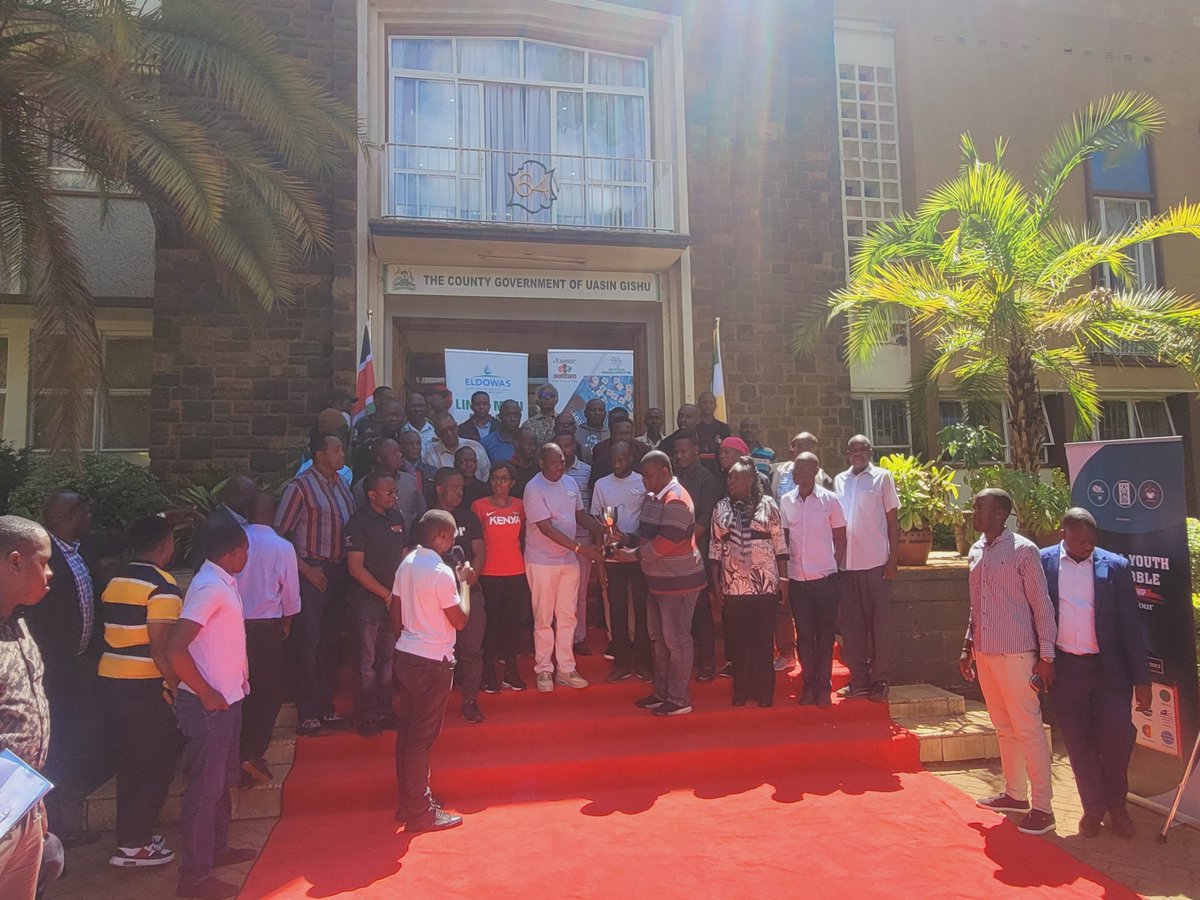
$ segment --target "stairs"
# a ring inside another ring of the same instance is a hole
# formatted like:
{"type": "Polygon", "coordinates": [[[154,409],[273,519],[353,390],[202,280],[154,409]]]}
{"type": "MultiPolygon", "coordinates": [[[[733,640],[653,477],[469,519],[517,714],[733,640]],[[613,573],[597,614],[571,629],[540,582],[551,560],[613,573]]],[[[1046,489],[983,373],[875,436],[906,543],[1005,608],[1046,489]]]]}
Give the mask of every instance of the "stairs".
{"type": "MultiPolygon", "coordinates": [[[[928,684],[893,686],[890,693],[890,708],[893,721],[918,737],[921,763],[954,762],[995,759],[1000,756],[996,731],[983,704],[928,684]]],[[[1051,741],[1050,726],[1044,725],[1047,743],[1051,741]]]]}

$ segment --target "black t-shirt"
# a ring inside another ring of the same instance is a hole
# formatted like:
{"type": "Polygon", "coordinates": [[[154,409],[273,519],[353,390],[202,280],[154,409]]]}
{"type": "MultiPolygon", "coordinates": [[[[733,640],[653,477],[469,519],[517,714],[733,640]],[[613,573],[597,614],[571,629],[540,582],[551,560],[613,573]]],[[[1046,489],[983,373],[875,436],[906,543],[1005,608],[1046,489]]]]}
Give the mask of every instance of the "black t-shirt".
{"type": "Polygon", "coordinates": [[[540,472],[539,464],[535,461],[524,467],[521,466],[512,459],[508,462],[516,472],[516,480],[510,491],[511,496],[519,499],[523,497],[523,491],[531,479],[540,472]]]}
{"type": "MultiPolygon", "coordinates": [[[[472,562],[472,540],[483,540],[483,528],[479,519],[465,502],[452,511],[456,526],[455,541],[454,546],[462,548],[466,562],[472,562]]],[[[453,569],[457,565],[452,553],[443,555],[443,561],[453,569]]]]}
{"type": "Polygon", "coordinates": [[[717,455],[721,442],[732,434],[729,425],[719,420],[714,419],[712,423],[699,422],[695,429],[698,439],[698,444],[700,455],[700,462],[712,473],[719,476],[721,472],[717,455]]]}
{"type": "Polygon", "coordinates": [[[676,477],[692,499],[696,524],[705,530],[701,548],[707,558],[706,554],[713,511],[717,503],[723,495],[722,482],[700,463],[687,470],[676,471],[676,477]]]}
{"type": "Polygon", "coordinates": [[[476,500],[489,496],[491,492],[489,484],[475,477],[472,481],[464,483],[464,494],[463,505],[470,508],[476,500]]]}
{"type": "MultiPolygon", "coordinates": [[[[345,542],[347,552],[364,552],[364,568],[383,586],[391,589],[395,579],[395,573],[406,554],[409,543],[403,514],[398,508],[394,508],[381,515],[367,504],[353,514],[344,527],[345,542]]],[[[360,601],[383,601],[352,578],[352,597],[360,601]]]]}

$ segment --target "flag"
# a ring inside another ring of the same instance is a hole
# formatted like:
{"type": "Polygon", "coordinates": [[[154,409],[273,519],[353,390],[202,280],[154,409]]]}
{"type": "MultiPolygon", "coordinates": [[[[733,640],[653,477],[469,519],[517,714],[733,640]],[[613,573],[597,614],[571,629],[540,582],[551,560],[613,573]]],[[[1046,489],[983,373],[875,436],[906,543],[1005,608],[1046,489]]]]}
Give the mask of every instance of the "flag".
{"type": "Polygon", "coordinates": [[[375,412],[373,397],[376,385],[370,336],[370,326],[368,322],[364,327],[360,360],[358,365],[355,391],[356,397],[352,412],[352,423],[356,424],[364,416],[375,412]]]}
{"type": "Polygon", "coordinates": [[[723,366],[720,342],[720,320],[718,316],[714,321],[713,338],[712,381],[710,390],[716,399],[717,406],[715,416],[722,421],[728,421],[725,396],[723,366]]]}

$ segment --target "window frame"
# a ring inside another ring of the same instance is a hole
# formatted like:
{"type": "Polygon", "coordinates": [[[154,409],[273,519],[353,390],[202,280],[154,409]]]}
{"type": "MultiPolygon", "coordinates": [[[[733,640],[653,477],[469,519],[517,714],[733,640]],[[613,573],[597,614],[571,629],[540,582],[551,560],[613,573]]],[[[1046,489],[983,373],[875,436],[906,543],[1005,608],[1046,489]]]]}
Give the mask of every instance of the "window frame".
{"type": "Polygon", "coordinates": [[[851,402],[860,407],[864,427],[861,432],[870,440],[877,460],[880,456],[895,453],[913,454],[912,441],[913,434],[911,410],[907,397],[901,394],[868,392],[851,394],[851,402]],[[908,442],[903,445],[879,444],[874,433],[874,418],[873,404],[875,400],[886,401],[897,401],[903,404],[908,442]]]}
{"type": "Polygon", "coordinates": [[[1166,397],[1158,395],[1133,395],[1103,396],[1100,399],[1102,403],[1121,403],[1125,406],[1126,422],[1129,432],[1129,438],[1102,438],[1100,432],[1103,418],[1099,419],[1093,427],[1092,440],[1127,440],[1146,439],[1137,406],[1140,403],[1159,403],[1166,414],[1170,435],[1157,435],[1152,437],[1179,436],[1179,432],[1166,397]]]}
{"type": "MultiPolygon", "coordinates": [[[[1083,166],[1087,215],[1091,223],[1102,229],[1103,215],[1101,205],[1105,200],[1145,203],[1148,217],[1158,214],[1157,196],[1158,192],[1154,143],[1149,140],[1145,145],[1145,155],[1150,192],[1132,192],[1098,189],[1093,181],[1091,160],[1083,166]]],[[[1166,284],[1160,242],[1151,240],[1151,258],[1154,269],[1153,283],[1146,284],[1139,273],[1139,286],[1155,288],[1166,284]]],[[[1095,271],[1094,279],[1096,284],[1115,289],[1114,282],[1108,267],[1101,265],[1095,271]]]]}
{"type": "MultiPolygon", "coordinates": [[[[1000,434],[1003,444],[1003,460],[990,460],[985,464],[1012,464],[1011,435],[1011,413],[1007,402],[1000,402],[1002,426],[1000,434]]],[[[1057,444],[1046,404],[1046,394],[1040,394],[1040,400],[1046,435],[1041,447],[1041,457],[1043,465],[1050,465],[1049,456],[1049,448],[1057,444]]],[[[961,416],[960,421],[965,421],[966,408],[963,401],[957,397],[938,397],[938,403],[955,403],[959,405],[961,416]]],[[[943,458],[950,465],[961,465],[957,461],[945,458],[943,450],[943,458]]],[[[939,432],[943,427],[941,413],[939,408],[939,432]]]]}

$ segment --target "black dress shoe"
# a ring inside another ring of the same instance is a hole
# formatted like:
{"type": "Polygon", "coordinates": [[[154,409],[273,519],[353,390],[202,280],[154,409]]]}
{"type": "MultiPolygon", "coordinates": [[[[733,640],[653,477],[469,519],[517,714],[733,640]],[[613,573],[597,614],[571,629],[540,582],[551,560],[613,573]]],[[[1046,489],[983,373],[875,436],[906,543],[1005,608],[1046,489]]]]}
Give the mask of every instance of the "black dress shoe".
{"type": "Polygon", "coordinates": [[[773,700],[769,699],[757,700],[759,708],[769,708],[773,706],[773,700]]]}
{"type": "Polygon", "coordinates": [[[1095,838],[1099,836],[1101,831],[1101,817],[1086,814],[1080,819],[1079,826],[1079,833],[1086,838],[1095,838]]]}
{"type": "Polygon", "coordinates": [[[1133,839],[1136,832],[1136,827],[1130,815],[1126,809],[1110,810],[1109,823],[1114,832],[1120,837],[1127,840],[1133,839]]]}
{"type": "Polygon", "coordinates": [[[589,656],[593,654],[586,642],[581,641],[575,643],[573,646],[573,654],[577,656],[589,656]]]}
{"type": "Polygon", "coordinates": [[[743,707],[747,704],[747,699],[743,698],[735,697],[732,701],[732,706],[737,707],[743,707]]]}
{"type": "Polygon", "coordinates": [[[798,700],[798,705],[803,706],[817,706],[817,700],[814,692],[804,690],[798,700]]]}
{"type": "Polygon", "coordinates": [[[404,828],[407,833],[421,833],[446,830],[461,825],[463,821],[463,817],[435,807],[425,815],[418,818],[407,821],[404,828]]]}

